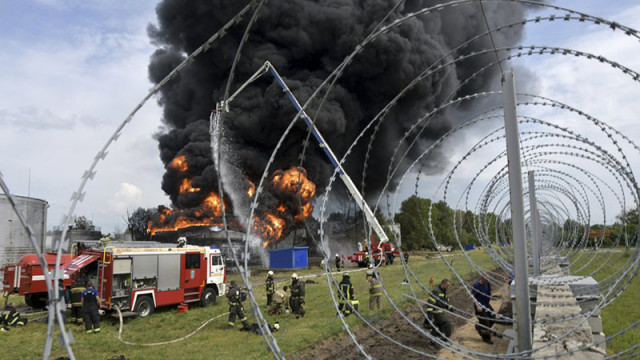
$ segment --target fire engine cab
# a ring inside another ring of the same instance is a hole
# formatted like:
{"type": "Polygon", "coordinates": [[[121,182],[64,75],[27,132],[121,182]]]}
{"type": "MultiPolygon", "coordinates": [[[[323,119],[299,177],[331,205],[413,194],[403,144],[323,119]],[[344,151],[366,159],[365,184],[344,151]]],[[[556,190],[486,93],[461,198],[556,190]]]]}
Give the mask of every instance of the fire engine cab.
{"type": "Polygon", "coordinates": [[[98,291],[102,301],[102,309],[112,310],[115,305],[123,311],[132,311],[143,317],[150,315],[157,307],[196,302],[204,306],[215,304],[217,296],[225,295],[226,268],[220,250],[214,246],[203,247],[186,245],[182,247],[162,248],[120,248],[106,245],[102,250],[90,249],[80,249],[65,271],[76,283],[83,286],[90,280],[98,291]]]}

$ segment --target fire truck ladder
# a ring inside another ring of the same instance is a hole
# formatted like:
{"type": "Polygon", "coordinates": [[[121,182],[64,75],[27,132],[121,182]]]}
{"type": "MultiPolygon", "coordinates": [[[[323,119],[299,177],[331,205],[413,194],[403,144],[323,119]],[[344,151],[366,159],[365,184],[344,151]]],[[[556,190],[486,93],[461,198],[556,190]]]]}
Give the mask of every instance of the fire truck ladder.
{"type": "MultiPolygon", "coordinates": [[[[373,229],[380,239],[378,246],[381,256],[384,257],[383,244],[390,241],[368,205],[351,179],[347,174],[335,155],[315,125],[308,116],[274,67],[268,60],[244,83],[240,86],[238,90],[227,99],[226,103],[223,101],[218,102],[216,106],[217,111],[212,114],[213,121],[218,122],[222,111],[229,111],[229,105],[238,94],[247,86],[256,80],[264,74],[270,71],[276,80],[300,114],[307,126],[311,129],[312,133],[327,157],[352,196],[364,214],[368,223],[373,229]]],[[[377,263],[371,259],[373,264],[377,263]]]]}

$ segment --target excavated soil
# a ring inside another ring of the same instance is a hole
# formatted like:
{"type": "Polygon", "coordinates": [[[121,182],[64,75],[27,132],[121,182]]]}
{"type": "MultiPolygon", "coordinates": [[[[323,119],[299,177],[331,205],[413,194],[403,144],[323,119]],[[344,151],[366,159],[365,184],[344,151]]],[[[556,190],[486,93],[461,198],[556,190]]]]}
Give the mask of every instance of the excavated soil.
{"type": "MultiPolygon", "coordinates": [[[[377,321],[375,325],[380,331],[402,344],[428,354],[436,355],[440,358],[448,358],[453,359],[462,357],[445,349],[430,345],[430,340],[420,333],[396,312],[392,314],[391,318],[377,321]]],[[[425,356],[395,344],[368,327],[359,327],[353,331],[358,341],[369,355],[376,359],[421,359],[425,356]]],[[[337,337],[323,341],[304,351],[289,355],[288,358],[297,360],[310,359],[318,360],[323,359],[336,359],[347,360],[364,358],[346,332],[337,337]]],[[[504,353],[508,345],[508,338],[498,339],[494,337],[494,344],[490,345],[482,342],[473,325],[460,318],[448,315],[449,319],[455,328],[451,338],[457,343],[478,352],[504,353]]],[[[473,304],[460,285],[456,284],[451,286],[449,293],[450,302],[454,307],[473,314],[473,304]]],[[[417,305],[413,304],[404,309],[407,316],[415,323],[419,325],[423,324],[423,317],[417,305]]],[[[500,296],[506,293],[506,287],[502,284],[492,284],[494,295],[500,296]]],[[[501,302],[497,300],[491,304],[497,311],[501,302]]],[[[502,325],[495,325],[495,330],[502,331],[507,327],[502,325]]],[[[382,305],[389,306],[388,302],[382,305]]]]}

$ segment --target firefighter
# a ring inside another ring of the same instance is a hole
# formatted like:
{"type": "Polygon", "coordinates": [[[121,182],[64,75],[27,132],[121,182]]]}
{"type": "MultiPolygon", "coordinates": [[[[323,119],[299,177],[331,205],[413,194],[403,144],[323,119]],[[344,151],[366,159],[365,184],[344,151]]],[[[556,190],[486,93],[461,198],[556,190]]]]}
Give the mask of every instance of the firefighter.
{"type": "Polygon", "coordinates": [[[274,294],[272,305],[269,311],[269,315],[279,315],[282,311],[283,305],[287,313],[289,312],[288,307],[287,291],[288,287],[285,286],[281,289],[277,290],[274,294]]]}
{"type": "MultiPolygon", "coordinates": [[[[450,285],[449,279],[443,279],[438,287],[430,292],[426,308],[427,317],[424,322],[424,327],[428,329],[432,329],[432,335],[435,337],[441,337],[445,342],[452,335],[452,325],[445,315],[443,310],[450,310],[451,306],[449,303],[449,299],[446,293],[450,285]]],[[[436,343],[432,339],[432,344],[436,343]]]]}
{"type": "Polygon", "coordinates": [[[97,290],[93,288],[92,282],[88,282],[87,287],[81,294],[81,299],[83,314],[83,318],[85,326],[85,333],[99,333],[101,330],[100,326],[99,309],[101,306],[101,301],[97,290]]]}
{"type": "Polygon", "coordinates": [[[373,278],[374,274],[373,265],[370,264],[369,263],[368,268],[366,271],[366,280],[369,280],[372,276],[373,278]]]}
{"type": "Polygon", "coordinates": [[[476,330],[481,335],[482,341],[489,344],[493,344],[491,338],[491,334],[495,332],[489,329],[495,324],[495,314],[494,310],[490,304],[491,294],[491,287],[490,283],[486,277],[482,276],[474,285],[472,291],[475,313],[479,323],[475,325],[476,330]]]}
{"type": "Polygon", "coordinates": [[[375,273],[370,277],[368,278],[369,286],[369,292],[370,296],[369,301],[369,310],[374,310],[374,308],[381,310],[382,293],[382,289],[380,283],[377,279],[375,273]]]}
{"type": "Polygon", "coordinates": [[[77,325],[82,324],[83,317],[82,312],[82,292],[86,290],[85,287],[77,286],[71,289],[70,299],[71,305],[71,319],[70,321],[77,325]]]}
{"type": "Polygon", "coordinates": [[[246,294],[241,291],[237,284],[235,280],[230,281],[230,287],[228,292],[226,295],[228,302],[229,306],[228,329],[233,328],[235,324],[236,315],[242,323],[244,327],[240,330],[245,330],[249,328],[249,324],[245,315],[244,310],[242,304],[243,299],[243,295],[246,296],[246,294]]]}
{"type": "Polygon", "coordinates": [[[352,301],[355,297],[354,296],[354,291],[353,286],[351,282],[349,273],[345,272],[343,275],[342,281],[339,284],[339,305],[338,310],[343,313],[344,317],[350,315],[352,308],[352,301]]]}
{"type": "Polygon", "coordinates": [[[290,300],[290,306],[297,319],[300,317],[304,317],[305,312],[302,306],[304,304],[305,288],[304,283],[299,279],[297,274],[295,272],[292,276],[292,282],[290,286],[291,293],[290,300]]]}
{"type": "Polygon", "coordinates": [[[29,319],[20,317],[20,313],[17,311],[15,303],[11,302],[6,306],[4,310],[0,316],[1,331],[5,332],[10,330],[9,326],[23,326],[27,324],[28,320],[29,319]]]}
{"type": "Polygon", "coordinates": [[[336,269],[339,273],[341,270],[341,259],[338,253],[336,253],[335,258],[335,263],[336,269]]]}
{"type": "Polygon", "coordinates": [[[274,282],[273,275],[274,275],[273,271],[268,271],[267,275],[266,284],[266,285],[267,307],[271,306],[274,292],[275,292],[274,287],[274,282]]]}

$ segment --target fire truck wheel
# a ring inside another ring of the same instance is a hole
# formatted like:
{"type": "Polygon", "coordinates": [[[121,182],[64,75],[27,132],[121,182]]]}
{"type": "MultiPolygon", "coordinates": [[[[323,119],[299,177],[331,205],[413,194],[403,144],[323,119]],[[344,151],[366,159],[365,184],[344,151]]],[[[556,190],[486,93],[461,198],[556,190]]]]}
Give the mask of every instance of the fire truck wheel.
{"type": "Polygon", "coordinates": [[[154,311],[154,307],[153,302],[151,298],[147,296],[141,296],[137,301],[134,312],[136,312],[137,313],[139,317],[145,317],[151,315],[154,311]]]}
{"type": "Polygon", "coordinates": [[[45,291],[40,293],[36,293],[28,294],[29,296],[29,303],[27,303],[27,296],[25,296],[25,303],[33,308],[37,309],[41,309],[45,307],[47,304],[48,295],[45,291]]]}
{"type": "Polygon", "coordinates": [[[210,288],[205,288],[202,294],[201,303],[202,307],[206,307],[208,306],[215,305],[216,301],[216,291],[212,288],[208,287],[210,288]]]}
{"type": "Polygon", "coordinates": [[[30,306],[28,307],[33,307],[31,300],[32,294],[26,294],[24,297],[26,305],[30,306]]]}

